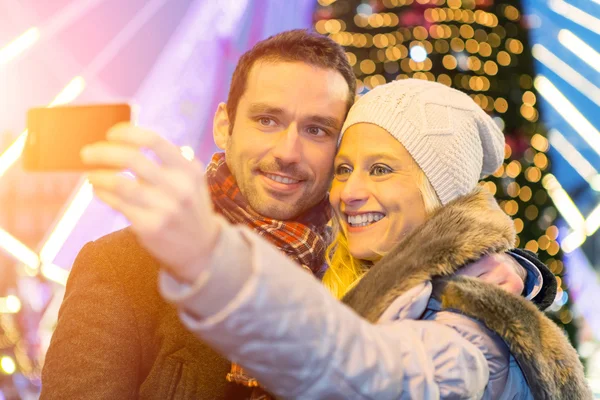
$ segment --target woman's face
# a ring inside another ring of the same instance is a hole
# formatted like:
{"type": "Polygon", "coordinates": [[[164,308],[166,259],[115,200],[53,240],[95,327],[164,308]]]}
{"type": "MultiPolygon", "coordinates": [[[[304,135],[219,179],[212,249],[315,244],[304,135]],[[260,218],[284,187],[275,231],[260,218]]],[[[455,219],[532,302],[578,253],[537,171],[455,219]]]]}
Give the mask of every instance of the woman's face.
{"type": "Polygon", "coordinates": [[[348,238],[350,252],[354,257],[362,260],[377,261],[397,244],[413,229],[425,221],[426,215],[424,204],[418,184],[418,166],[403,145],[384,129],[373,124],[361,123],[349,128],[344,135],[334,165],[335,173],[330,194],[330,201],[348,238]]]}

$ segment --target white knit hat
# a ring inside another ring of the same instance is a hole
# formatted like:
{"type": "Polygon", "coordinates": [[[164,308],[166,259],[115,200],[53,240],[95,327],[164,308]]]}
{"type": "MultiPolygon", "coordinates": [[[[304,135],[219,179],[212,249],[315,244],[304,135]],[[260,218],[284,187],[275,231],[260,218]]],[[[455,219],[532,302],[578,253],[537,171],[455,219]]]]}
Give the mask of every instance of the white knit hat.
{"type": "Polygon", "coordinates": [[[468,95],[439,83],[416,79],[405,79],[378,86],[360,98],[350,110],[342,130],[342,135],[352,125],[360,123],[369,123],[377,125],[386,130],[404,146],[426,175],[443,204],[472,191],[480,179],[496,171],[502,163],[504,156],[504,135],[490,116],[483,111],[468,95]]]}

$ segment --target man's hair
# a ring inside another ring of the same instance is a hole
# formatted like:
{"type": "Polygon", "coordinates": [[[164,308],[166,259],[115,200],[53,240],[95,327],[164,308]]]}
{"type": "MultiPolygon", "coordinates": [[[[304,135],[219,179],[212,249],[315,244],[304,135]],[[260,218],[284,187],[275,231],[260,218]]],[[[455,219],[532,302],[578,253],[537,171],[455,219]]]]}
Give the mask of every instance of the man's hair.
{"type": "Polygon", "coordinates": [[[335,70],[343,76],[349,87],[349,94],[347,110],[351,107],[354,102],[356,87],[356,79],[342,47],[331,39],[327,37],[307,30],[298,29],[284,32],[277,34],[257,43],[254,47],[242,55],[233,74],[227,102],[227,112],[231,128],[233,127],[239,102],[246,89],[247,79],[251,69],[257,61],[284,62],[302,62],[319,68],[335,70]]]}

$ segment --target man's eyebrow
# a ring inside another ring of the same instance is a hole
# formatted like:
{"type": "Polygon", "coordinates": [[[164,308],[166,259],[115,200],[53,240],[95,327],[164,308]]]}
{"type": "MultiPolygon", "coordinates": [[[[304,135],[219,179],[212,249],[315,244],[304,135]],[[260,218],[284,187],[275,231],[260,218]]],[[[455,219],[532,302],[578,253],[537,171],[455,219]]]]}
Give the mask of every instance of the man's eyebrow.
{"type": "Polygon", "coordinates": [[[315,123],[320,124],[333,129],[341,129],[342,122],[336,118],[317,115],[314,115],[307,118],[306,117],[307,120],[315,123]]]}
{"type": "Polygon", "coordinates": [[[284,110],[281,108],[276,107],[263,103],[254,103],[249,106],[248,111],[249,114],[259,114],[263,113],[270,114],[283,114],[284,110]]]}

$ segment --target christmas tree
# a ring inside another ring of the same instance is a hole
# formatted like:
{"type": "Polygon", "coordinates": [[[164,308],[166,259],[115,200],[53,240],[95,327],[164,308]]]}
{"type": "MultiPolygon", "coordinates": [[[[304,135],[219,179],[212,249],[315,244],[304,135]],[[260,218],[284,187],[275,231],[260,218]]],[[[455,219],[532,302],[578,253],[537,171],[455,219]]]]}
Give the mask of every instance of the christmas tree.
{"type": "Polygon", "coordinates": [[[397,79],[415,78],[436,81],[463,91],[470,95],[478,105],[491,114],[506,135],[505,162],[483,185],[495,195],[504,211],[513,218],[518,235],[517,246],[535,252],[556,276],[559,288],[556,300],[549,310],[550,316],[567,332],[572,343],[576,346],[576,333],[568,290],[563,279],[564,268],[556,223],[559,215],[547,191],[557,190],[557,181],[550,172],[551,163],[547,155],[548,143],[536,104],[537,96],[534,84],[533,62],[528,41],[527,21],[522,15],[520,1],[470,0],[337,0],[319,0],[314,22],[316,31],[329,36],[346,49],[347,55],[357,77],[357,90],[359,95],[378,85],[397,79]]]}

